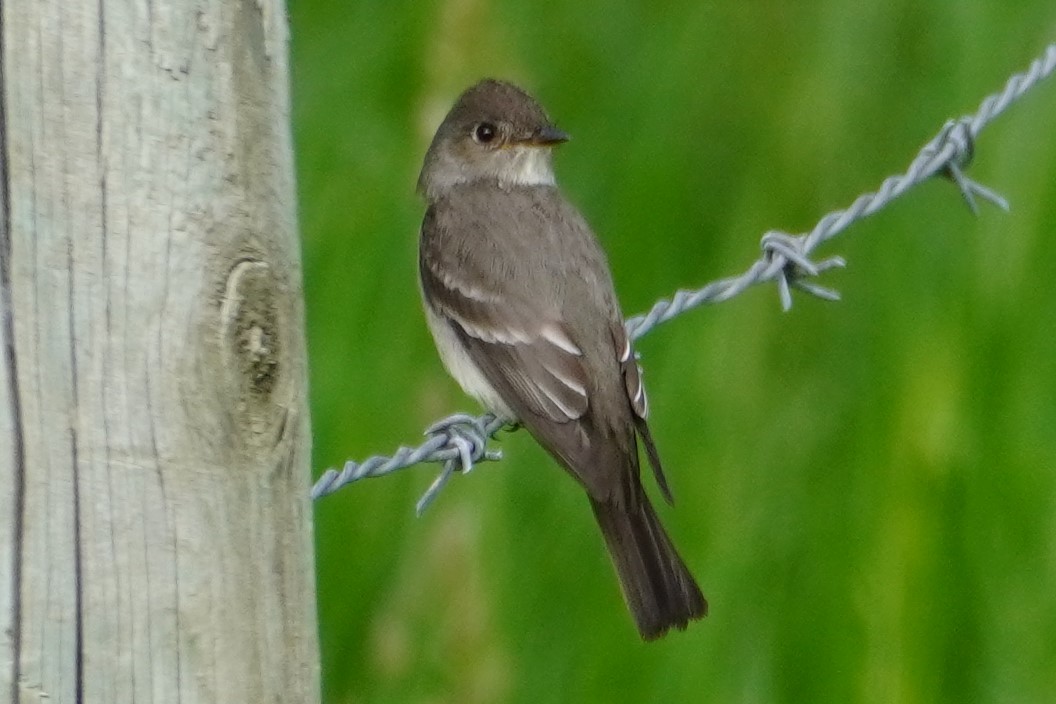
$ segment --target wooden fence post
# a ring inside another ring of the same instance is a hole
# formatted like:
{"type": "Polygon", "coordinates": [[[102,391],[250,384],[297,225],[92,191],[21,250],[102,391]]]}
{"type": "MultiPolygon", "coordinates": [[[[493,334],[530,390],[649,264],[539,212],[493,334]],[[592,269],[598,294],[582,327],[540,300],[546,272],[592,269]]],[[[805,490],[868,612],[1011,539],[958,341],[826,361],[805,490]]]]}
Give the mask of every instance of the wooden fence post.
{"type": "Polygon", "coordinates": [[[278,0],[96,0],[4,0],[0,5],[0,540],[0,702],[318,702],[320,695],[308,462],[310,457],[302,292],[290,125],[285,4],[278,0]]]}

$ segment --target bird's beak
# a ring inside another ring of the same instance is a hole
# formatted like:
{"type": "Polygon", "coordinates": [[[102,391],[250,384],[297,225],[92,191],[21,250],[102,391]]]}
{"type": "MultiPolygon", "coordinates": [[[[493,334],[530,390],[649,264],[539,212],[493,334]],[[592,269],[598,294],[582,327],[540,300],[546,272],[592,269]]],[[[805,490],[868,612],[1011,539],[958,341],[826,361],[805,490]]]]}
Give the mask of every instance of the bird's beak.
{"type": "Polygon", "coordinates": [[[567,141],[571,138],[567,133],[553,126],[545,126],[537,131],[527,140],[527,144],[534,146],[553,146],[567,141]]]}

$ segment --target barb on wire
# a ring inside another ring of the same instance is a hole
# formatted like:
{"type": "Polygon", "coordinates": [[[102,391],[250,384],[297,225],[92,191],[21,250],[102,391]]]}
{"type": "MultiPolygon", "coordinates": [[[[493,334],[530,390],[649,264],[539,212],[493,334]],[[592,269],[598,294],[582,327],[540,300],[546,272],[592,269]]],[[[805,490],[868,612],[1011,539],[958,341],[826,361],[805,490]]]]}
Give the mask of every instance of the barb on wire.
{"type": "Polygon", "coordinates": [[[315,500],[363,478],[383,476],[397,470],[425,462],[444,463],[444,470],[418,502],[418,514],[425,510],[456,469],[468,473],[476,463],[501,460],[501,452],[487,450],[487,443],[506,423],[490,414],[478,417],[465,414],[455,414],[432,424],[424,433],[429,439],[417,448],[400,447],[391,457],[374,456],[361,463],[348,460],[340,472],[330,468],[317,480],[310,495],[315,500]]]}
{"type": "MultiPolygon", "coordinates": [[[[771,230],[761,238],[762,256],[740,275],[718,280],[692,291],[678,290],[669,300],[661,299],[646,314],[630,318],[625,323],[630,337],[635,340],[647,334],[652,328],[702,304],[723,302],[758,284],[776,280],[783,310],[791,309],[793,288],[826,300],[839,300],[839,293],[813,281],[821,274],[846,263],[838,256],[815,261],[810,258],[815,249],[848,228],[853,223],[877,212],[912,187],[938,174],[954,182],[972,213],[978,213],[977,197],[1008,211],[1008,202],[994,191],[968,178],[964,173],[973,156],[976,138],[983,128],[1039,82],[1056,71],[1056,44],[1051,44],[1024,72],[1012,76],[1001,91],[984,99],[975,114],[947,122],[936,136],[922,148],[904,173],[886,178],[876,192],[860,195],[848,208],[827,213],[808,234],[795,236],[771,230]]],[[[505,424],[490,413],[479,417],[458,413],[436,423],[424,432],[429,439],[417,448],[400,447],[391,457],[376,456],[359,463],[349,460],[341,471],[327,469],[312,489],[313,500],[367,477],[378,477],[423,462],[443,463],[443,469],[416,505],[419,514],[426,509],[455,471],[468,472],[476,463],[499,459],[500,453],[487,450],[487,443],[505,424]]]]}

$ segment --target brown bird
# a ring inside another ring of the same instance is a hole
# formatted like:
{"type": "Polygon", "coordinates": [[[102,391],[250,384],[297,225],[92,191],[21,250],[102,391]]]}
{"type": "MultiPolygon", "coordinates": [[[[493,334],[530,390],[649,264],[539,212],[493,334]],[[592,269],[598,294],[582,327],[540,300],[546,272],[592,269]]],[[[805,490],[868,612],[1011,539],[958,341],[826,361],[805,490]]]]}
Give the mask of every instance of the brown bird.
{"type": "Polygon", "coordinates": [[[417,188],[429,202],[420,237],[419,269],[426,316],[444,364],[463,389],[499,417],[521,424],[584,487],[615,567],[625,599],[643,638],[651,640],[706,614],[708,603],[669,539],[641,483],[638,443],[640,437],[662,493],[670,503],[671,496],[647,422],[647,401],[638,364],[625,329],[605,256],[586,221],[557,189],[552,164],[552,147],[568,140],[531,96],[510,83],[487,79],[465,91],[439,127],[424,160],[417,188]]]}

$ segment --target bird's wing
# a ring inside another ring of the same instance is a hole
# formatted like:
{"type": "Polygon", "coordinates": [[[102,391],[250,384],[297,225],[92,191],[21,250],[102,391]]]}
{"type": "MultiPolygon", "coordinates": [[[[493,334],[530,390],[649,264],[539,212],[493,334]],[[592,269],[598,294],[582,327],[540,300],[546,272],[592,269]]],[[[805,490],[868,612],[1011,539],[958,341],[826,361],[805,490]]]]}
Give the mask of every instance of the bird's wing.
{"type": "Polygon", "coordinates": [[[557,315],[515,295],[501,281],[493,280],[476,286],[450,271],[440,270],[435,259],[423,255],[420,266],[422,285],[428,303],[439,314],[455,326],[456,333],[477,365],[516,413],[526,409],[553,422],[564,423],[581,418],[589,407],[587,374],[582,361],[583,353],[557,315]]]}
{"type": "MultiPolygon", "coordinates": [[[[598,300],[596,315],[581,315],[578,327],[566,325],[567,303],[547,298],[545,287],[524,285],[532,277],[553,274],[553,267],[569,267],[560,276],[576,293],[566,290],[563,296],[586,295],[595,288],[578,286],[566,282],[589,279],[612,288],[599,250],[593,249],[552,262],[524,265],[524,259],[538,255],[533,251],[519,251],[519,260],[497,250],[548,227],[546,223],[531,220],[535,212],[525,207],[526,216],[517,224],[524,230],[511,232],[505,241],[463,238],[445,214],[430,207],[423,226],[419,263],[422,290],[428,306],[448,323],[479,371],[535,438],[575,476],[596,500],[608,500],[622,492],[619,468],[630,466],[638,473],[633,429],[638,428],[665,495],[669,494],[645,420],[647,406],[639,368],[623,328],[615,298],[598,300]],[[621,404],[608,390],[603,398],[591,374],[621,374],[627,397],[621,404]],[[588,329],[579,329],[588,320],[588,329]]],[[[463,214],[458,228],[484,227],[463,214]]],[[[576,230],[567,243],[570,248],[586,241],[576,230]]],[[[574,225],[589,236],[589,229],[577,218],[574,225]]],[[[591,236],[588,245],[596,247],[591,236]]]]}
{"type": "Polygon", "coordinates": [[[656,447],[647,424],[648,401],[642,377],[642,372],[623,324],[612,325],[613,348],[618,351],[618,357],[628,399],[635,416],[635,424],[645,446],[648,458],[658,485],[665,499],[669,504],[673,504],[673,496],[665,476],[656,447]]]}

